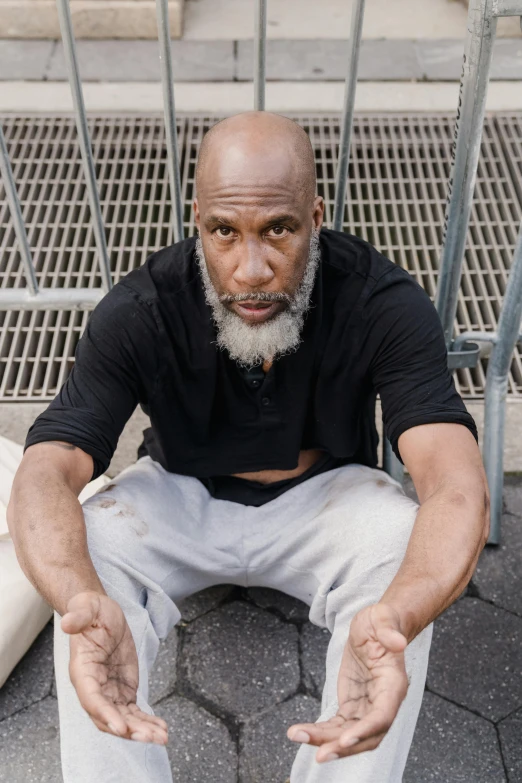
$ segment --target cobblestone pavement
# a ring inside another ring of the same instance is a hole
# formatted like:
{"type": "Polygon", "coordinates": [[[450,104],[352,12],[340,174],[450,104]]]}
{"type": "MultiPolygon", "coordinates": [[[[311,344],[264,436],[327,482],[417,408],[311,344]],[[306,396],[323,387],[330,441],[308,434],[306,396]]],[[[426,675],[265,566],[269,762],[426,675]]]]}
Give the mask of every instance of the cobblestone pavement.
{"type": "MultiPolygon", "coordinates": [[[[277,592],[259,588],[245,590],[220,585],[190,598],[181,607],[183,620],[162,645],[151,684],[151,698],[156,710],[171,726],[169,752],[175,783],[285,783],[296,747],[284,737],[288,724],[317,718],[328,633],[308,623],[306,606],[277,592]]],[[[506,480],[502,546],[485,550],[468,590],[436,623],[425,697],[404,779],[405,783],[521,783],[522,770],[522,477],[506,480]]],[[[60,782],[57,703],[54,695],[52,662],[52,625],[47,626],[0,692],[0,783],[56,783],[60,782]]]]}

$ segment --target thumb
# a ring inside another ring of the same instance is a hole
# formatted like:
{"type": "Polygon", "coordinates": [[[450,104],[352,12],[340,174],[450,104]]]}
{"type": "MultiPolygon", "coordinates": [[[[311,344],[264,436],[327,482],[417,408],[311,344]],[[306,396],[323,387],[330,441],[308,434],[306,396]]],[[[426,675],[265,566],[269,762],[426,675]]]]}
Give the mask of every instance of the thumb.
{"type": "Polygon", "coordinates": [[[396,653],[402,652],[407,647],[407,638],[400,632],[399,619],[396,612],[389,611],[383,611],[384,607],[380,607],[376,604],[375,609],[379,607],[380,611],[373,612],[372,620],[377,640],[387,649],[391,652],[396,653]]]}
{"type": "Polygon", "coordinates": [[[80,633],[90,627],[92,627],[96,620],[99,612],[100,606],[99,596],[92,594],[82,593],[73,597],[69,602],[67,606],[67,612],[62,618],[61,623],[61,627],[64,632],[70,634],[75,634],[80,633]]]}

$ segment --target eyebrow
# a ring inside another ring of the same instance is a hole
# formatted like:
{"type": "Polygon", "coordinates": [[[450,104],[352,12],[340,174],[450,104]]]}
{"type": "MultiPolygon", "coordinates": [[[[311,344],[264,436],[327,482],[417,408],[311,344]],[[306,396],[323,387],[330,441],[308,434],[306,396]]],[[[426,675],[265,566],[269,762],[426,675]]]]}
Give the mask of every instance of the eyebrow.
{"type": "MultiPolygon", "coordinates": [[[[289,213],[285,213],[283,214],[277,214],[272,217],[269,217],[266,221],[265,226],[271,226],[289,223],[293,225],[298,225],[300,221],[296,216],[289,213]]],[[[204,221],[207,228],[211,228],[221,226],[227,226],[234,222],[234,218],[217,215],[209,215],[204,221]]]]}

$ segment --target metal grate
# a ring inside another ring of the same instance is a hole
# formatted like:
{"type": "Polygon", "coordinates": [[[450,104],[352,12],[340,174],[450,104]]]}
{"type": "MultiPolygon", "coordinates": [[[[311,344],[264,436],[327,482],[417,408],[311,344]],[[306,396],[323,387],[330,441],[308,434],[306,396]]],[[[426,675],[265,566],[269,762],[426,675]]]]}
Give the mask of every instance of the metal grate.
{"type": "MultiPolygon", "coordinates": [[[[368,240],[416,277],[433,298],[435,291],[454,126],[453,115],[357,115],[354,123],[344,228],[368,240]]],[[[2,118],[39,282],[43,286],[93,287],[101,284],[95,260],[95,244],[73,118],[41,115],[2,118]]],[[[148,254],[173,241],[164,126],[160,116],[90,117],[90,129],[112,271],[115,281],[143,262],[148,254]]],[[[457,317],[459,330],[495,329],[522,209],[522,115],[504,114],[486,119],[457,317]]],[[[85,325],[87,312],[0,312],[0,400],[42,401],[52,398],[70,370],[77,341],[85,325]]],[[[325,197],[327,225],[332,222],[337,152],[339,141],[339,117],[301,115],[298,120],[308,131],[316,153],[319,192],[325,197]]],[[[191,206],[196,156],[203,134],[219,117],[180,116],[178,122],[185,231],[195,233],[191,206]]],[[[0,188],[0,286],[23,287],[22,269],[4,195],[0,188]]],[[[457,384],[466,398],[481,398],[484,389],[485,368],[484,359],[476,369],[458,371],[457,384]]],[[[522,397],[522,357],[516,353],[509,381],[510,396],[522,397]]]]}

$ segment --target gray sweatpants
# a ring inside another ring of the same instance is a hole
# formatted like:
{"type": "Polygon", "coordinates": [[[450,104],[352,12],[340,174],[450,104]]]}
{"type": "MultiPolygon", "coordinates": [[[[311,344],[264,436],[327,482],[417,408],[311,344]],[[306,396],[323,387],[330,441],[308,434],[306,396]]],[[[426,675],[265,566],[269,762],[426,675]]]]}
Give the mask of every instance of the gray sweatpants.
{"type": "MultiPolygon", "coordinates": [[[[135,642],[140,664],[139,706],[148,712],[148,678],[160,643],[181,617],[175,603],[195,592],[218,583],[275,588],[309,604],[311,622],[331,631],[320,720],[331,717],[337,710],[337,676],[352,617],[365,606],[379,601],[402,561],[418,507],[386,473],[357,465],[346,466],[314,477],[259,508],[214,499],[197,479],[169,473],[147,456],[123,472],[110,486],[83,504],[91,557],[108,594],[122,606],[135,642]]],[[[69,640],[55,620],[55,660],[60,716],[62,766],[65,783],[169,783],[172,778],[165,747],[124,740],[98,731],[80,705],[68,675],[69,640]]],[[[325,764],[315,763],[315,747],[298,746],[290,783],[400,783],[421,705],[432,630],[429,626],[407,648],[406,657],[410,686],[394,723],[378,749],[325,764]]]]}

